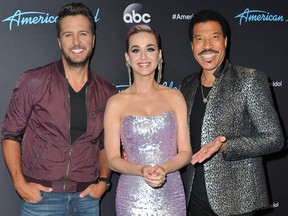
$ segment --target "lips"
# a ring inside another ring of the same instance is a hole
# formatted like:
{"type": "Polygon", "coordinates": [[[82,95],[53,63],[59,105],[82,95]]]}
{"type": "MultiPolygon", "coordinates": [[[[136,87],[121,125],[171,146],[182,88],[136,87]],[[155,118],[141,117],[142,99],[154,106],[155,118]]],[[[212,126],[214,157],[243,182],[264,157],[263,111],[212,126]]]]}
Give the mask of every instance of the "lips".
{"type": "Polygon", "coordinates": [[[71,51],[76,54],[82,53],[81,52],[85,49],[72,49],[71,51]]]}
{"type": "Polygon", "coordinates": [[[77,45],[79,46],[74,46],[70,48],[70,51],[75,54],[79,54],[85,50],[85,47],[81,46],[77,45]]]}
{"type": "Polygon", "coordinates": [[[202,51],[198,54],[203,60],[208,61],[212,61],[214,58],[219,52],[215,50],[210,49],[206,49],[202,51]]]}
{"type": "Polygon", "coordinates": [[[77,54],[83,51],[83,49],[75,49],[77,50],[72,50],[72,52],[77,54]]]}
{"type": "Polygon", "coordinates": [[[143,63],[139,63],[137,64],[141,67],[147,67],[151,64],[147,62],[143,63]]]}
{"type": "Polygon", "coordinates": [[[213,59],[216,55],[218,53],[205,53],[201,55],[200,55],[204,60],[209,61],[213,59]]]}

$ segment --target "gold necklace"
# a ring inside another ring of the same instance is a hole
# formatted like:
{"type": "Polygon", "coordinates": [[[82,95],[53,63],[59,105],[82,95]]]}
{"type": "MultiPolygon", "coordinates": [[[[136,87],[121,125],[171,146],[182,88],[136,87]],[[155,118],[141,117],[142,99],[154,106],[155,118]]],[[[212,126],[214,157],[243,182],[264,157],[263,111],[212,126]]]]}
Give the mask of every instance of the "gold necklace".
{"type": "Polygon", "coordinates": [[[209,97],[211,90],[210,88],[210,90],[206,97],[204,95],[202,81],[201,84],[201,90],[203,101],[205,104],[206,104],[209,98],[209,97]]]}

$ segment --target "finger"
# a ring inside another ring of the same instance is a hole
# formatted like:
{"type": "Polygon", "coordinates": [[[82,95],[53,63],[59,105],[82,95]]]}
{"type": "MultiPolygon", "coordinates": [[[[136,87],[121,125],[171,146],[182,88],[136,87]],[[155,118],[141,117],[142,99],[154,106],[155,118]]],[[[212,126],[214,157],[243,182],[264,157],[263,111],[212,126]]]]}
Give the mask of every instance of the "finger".
{"type": "Polygon", "coordinates": [[[226,137],[224,136],[220,136],[219,139],[219,141],[223,143],[224,142],[226,142],[226,137]]]}
{"type": "Polygon", "coordinates": [[[192,165],[196,165],[194,164],[198,163],[198,158],[197,157],[193,157],[191,161],[192,165]]]}
{"type": "Polygon", "coordinates": [[[147,179],[144,179],[145,183],[152,187],[153,187],[154,183],[151,181],[147,179]]]}
{"type": "Polygon", "coordinates": [[[86,196],[90,193],[90,189],[88,188],[85,189],[85,190],[81,192],[79,196],[80,198],[84,198],[86,196]]]}
{"type": "Polygon", "coordinates": [[[202,157],[204,155],[204,151],[198,151],[197,153],[193,154],[192,159],[192,161],[198,161],[198,159],[202,157]]]}
{"type": "Polygon", "coordinates": [[[156,174],[161,176],[165,176],[166,175],[165,171],[162,167],[158,166],[156,170],[156,174]]]}
{"type": "Polygon", "coordinates": [[[151,166],[145,165],[147,166],[144,166],[141,170],[143,175],[148,174],[153,172],[153,170],[151,166]]]}
{"type": "Polygon", "coordinates": [[[157,183],[154,183],[156,189],[157,188],[162,187],[166,181],[166,179],[163,179],[163,180],[157,183]]]}
{"type": "Polygon", "coordinates": [[[194,166],[196,163],[200,163],[200,158],[193,158],[191,162],[194,166]]]}
{"type": "Polygon", "coordinates": [[[210,158],[212,156],[207,154],[206,155],[199,159],[198,162],[201,163],[210,158]]]}
{"type": "Polygon", "coordinates": [[[157,185],[163,182],[163,180],[164,182],[166,178],[164,177],[166,176],[163,176],[159,178],[146,179],[148,180],[146,181],[152,184],[157,184],[157,185]]]}
{"type": "Polygon", "coordinates": [[[149,179],[144,179],[147,184],[152,185],[158,184],[161,182],[159,180],[149,179]]]}
{"type": "Polygon", "coordinates": [[[149,167],[148,172],[149,175],[155,175],[156,173],[156,168],[154,167],[149,167]]]}
{"type": "Polygon", "coordinates": [[[161,182],[152,182],[154,183],[150,182],[146,182],[148,185],[154,188],[158,188],[158,187],[162,186],[163,183],[161,182]]]}
{"type": "Polygon", "coordinates": [[[212,147],[210,148],[217,149],[224,143],[219,140],[221,139],[217,139],[217,141],[216,139],[212,147]]]}
{"type": "Polygon", "coordinates": [[[54,189],[50,187],[46,187],[41,185],[37,188],[41,191],[46,192],[52,192],[53,190],[54,189]]]}
{"type": "Polygon", "coordinates": [[[153,180],[163,180],[165,178],[166,174],[162,172],[161,173],[157,172],[156,171],[154,175],[151,175],[147,176],[148,179],[153,180]]]}
{"type": "Polygon", "coordinates": [[[209,149],[201,149],[201,150],[192,156],[192,161],[191,161],[193,165],[197,163],[201,163],[207,159],[210,158],[213,153],[209,151],[211,150],[209,149]]]}

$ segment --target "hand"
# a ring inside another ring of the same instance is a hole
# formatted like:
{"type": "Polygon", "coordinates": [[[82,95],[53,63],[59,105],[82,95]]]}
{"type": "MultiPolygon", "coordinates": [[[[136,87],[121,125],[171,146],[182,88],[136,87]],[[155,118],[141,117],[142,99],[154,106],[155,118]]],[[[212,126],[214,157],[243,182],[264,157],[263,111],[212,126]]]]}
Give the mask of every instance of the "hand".
{"type": "Polygon", "coordinates": [[[99,198],[99,200],[106,191],[106,183],[104,181],[100,181],[96,184],[97,183],[89,185],[85,190],[80,193],[80,198],[82,198],[88,195],[88,194],[92,196],[92,197],[99,198]]]}
{"type": "Polygon", "coordinates": [[[122,154],[122,158],[125,160],[127,160],[127,156],[125,151],[123,150],[122,154]]]}
{"type": "Polygon", "coordinates": [[[204,145],[199,151],[192,155],[192,160],[191,162],[193,165],[197,163],[201,163],[209,158],[217,152],[226,150],[227,146],[226,139],[226,137],[222,136],[218,136],[212,141],[204,145]]]}
{"type": "Polygon", "coordinates": [[[24,181],[16,186],[15,187],[16,190],[20,197],[26,202],[31,203],[35,203],[39,202],[42,198],[40,192],[41,191],[48,192],[52,192],[53,190],[52,188],[43,186],[43,185],[36,183],[24,181]]]}
{"type": "Polygon", "coordinates": [[[142,172],[144,179],[145,182],[150,186],[154,188],[161,187],[165,183],[166,179],[166,174],[164,168],[160,166],[147,166],[149,165],[142,167],[142,172]]]}

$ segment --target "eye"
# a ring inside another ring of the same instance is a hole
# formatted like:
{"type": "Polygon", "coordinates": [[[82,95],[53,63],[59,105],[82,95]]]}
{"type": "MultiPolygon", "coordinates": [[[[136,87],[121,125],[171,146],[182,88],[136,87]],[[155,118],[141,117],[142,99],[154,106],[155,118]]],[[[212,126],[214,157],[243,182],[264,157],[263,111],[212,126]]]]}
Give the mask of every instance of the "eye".
{"type": "Polygon", "coordinates": [[[70,37],[73,35],[71,33],[67,33],[63,35],[65,36],[63,37],[67,37],[65,38],[70,37]]]}
{"type": "Polygon", "coordinates": [[[147,52],[154,52],[155,50],[155,48],[153,47],[149,47],[148,49],[147,47],[147,52]]]}
{"type": "Polygon", "coordinates": [[[218,33],[216,33],[212,35],[212,38],[215,40],[217,40],[221,38],[222,36],[222,34],[218,33]]]}
{"type": "Polygon", "coordinates": [[[81,32],[80,35],[82,36],[86,36],[89,35],[85,32],[81,32]]]}
{"type": "Polygon", "coordinates": [[[141,51],[139,49],[135,48],[130,51],[133,53],[139,53],[141,51]]]}

